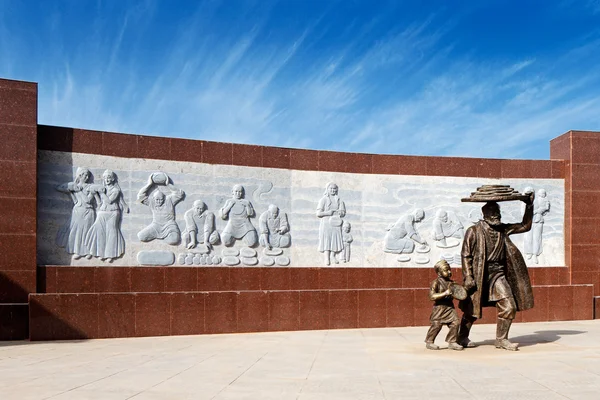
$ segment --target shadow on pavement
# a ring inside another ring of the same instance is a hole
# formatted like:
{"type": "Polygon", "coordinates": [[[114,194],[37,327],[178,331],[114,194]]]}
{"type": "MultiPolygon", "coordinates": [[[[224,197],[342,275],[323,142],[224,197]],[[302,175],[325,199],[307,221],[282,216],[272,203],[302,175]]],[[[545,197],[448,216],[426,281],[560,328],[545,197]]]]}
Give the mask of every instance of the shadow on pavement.
{"type": "MultiPolygon", "coordinates": [[[[546,343],[551,343],[559,340],[562,336],[575,335],[587,333],[587,331],[571,330],[546,330],[542,331],[537,331],[531,334],[511,337],[509,335],[509,340],[514,343],[518,343],[520,347],[526,347],[546,343]]],[[[496,340],[492,339],[479,342],[476,342],[477,345],[494,345],[495,341],[496,340]]]]}

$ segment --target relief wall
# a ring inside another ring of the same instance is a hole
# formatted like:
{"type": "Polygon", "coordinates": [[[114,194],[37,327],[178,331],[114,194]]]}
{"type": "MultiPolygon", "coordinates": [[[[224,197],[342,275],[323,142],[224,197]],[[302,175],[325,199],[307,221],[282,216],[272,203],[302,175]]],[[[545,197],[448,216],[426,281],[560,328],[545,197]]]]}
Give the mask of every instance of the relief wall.
{"type": "MultiPolygon", "coordinates": [[[[482,184],[509,185],[522,192],[535,191],[534,220],[531,232],[511,237],[524,255],[529,266],[564,266],[564,179],[498,179],[339,173],[248,167],[129,158],[39,150],[38,161],[38,265],[123,266],[150,265],[188,265],[332,267],[429,267],[442,258],[457,268],[460,264],[460,248],[465,230],[481,218],[481,204],[460,202],[482,184]]],[[[523,214],[522,202],[501,203],[503,222],[520,222],[523,214]]]]}

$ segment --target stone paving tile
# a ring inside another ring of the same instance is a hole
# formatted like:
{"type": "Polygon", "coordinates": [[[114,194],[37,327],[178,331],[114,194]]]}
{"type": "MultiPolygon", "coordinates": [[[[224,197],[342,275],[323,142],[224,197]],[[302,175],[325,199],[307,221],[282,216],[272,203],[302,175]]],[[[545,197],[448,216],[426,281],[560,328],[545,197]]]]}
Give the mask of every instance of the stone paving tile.
{"type": "Polygon", "coordinates": [[[134,400],[164,400],[168,399],[185,400],[208,400],[213,399],[215,394],[211,392],[207,393],[202,392],[198,393],[171,393],[157,392],[153,390],[149,390],[128,398],[134,400]]]}
{"type": "Polygon", "coordinates": [[[284,379],[274,380],[268,379],[262,380],[258,380],[251,378],[239,379],[227,387],[216,395],[214,399],[219,399],[223,400],[228,399],[270,399],[274,400],[283,399],[296,399],[305,381],[302,379],[284,379]]]}
{"type": "MultiPolygon", "coordinates": [[[[481,346],[459,352],[446,350],[429,351],[424,348],[423,340],[427,327],[420,327],[215,335],[52,342],[0,342],[0,400],[53,399],[150,399],[284,399],[355,399],[376,400],[444,398],[442,399],[597,399],[600,391],[600,321],[574,321],[566,322],[514,324],[510,334],[513,340],[521,343],[520,352],[496,350],[493,346],[494,325],[474,325],[471,338],[481,346]]],[[[446,333],[442,331],[438,339],[439,344],[446,333]]]]}
{"type": "Polygon", "coordinates": [[[376,392],[366,393],[353,393],[352,395],[344,394],[335,394],[324,392],[326,393],[302,393],[296,398],[299,400],[346,400],[350,399],[355,400],[386,400],[388,399],[381,394],[376,392]]]}
{"type": "Polygon", "coordinates": [[[61,391],[55,389],[47,388],[32,388],[25,386],[16,386],[7,390],[3,390],[2,395],[2,400],[36,400],[50,398],[61,393],[61,391]]]}
{"type": "Polygon", "coordinates": [[[134,396],[139,392],[122,390],[117,392],[113,391],[96,391],[84,390],[77,389],[68,391],[55,396],[50,399],[57,400],[125,400],[134,396]]]}

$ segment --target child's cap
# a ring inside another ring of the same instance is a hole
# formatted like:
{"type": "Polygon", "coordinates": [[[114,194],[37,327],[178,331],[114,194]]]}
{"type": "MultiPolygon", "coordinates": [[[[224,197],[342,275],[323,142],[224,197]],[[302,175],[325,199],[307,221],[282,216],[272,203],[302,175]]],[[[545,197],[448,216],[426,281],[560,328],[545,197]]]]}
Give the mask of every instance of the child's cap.
{"type": "Polygon", "coordinates": [[[446,260],[442,259],[437,262],[436,263],[434,266],[435,272],[438,274],[443,265],[444,266],[449,266],[448,262],[446,260]]]}

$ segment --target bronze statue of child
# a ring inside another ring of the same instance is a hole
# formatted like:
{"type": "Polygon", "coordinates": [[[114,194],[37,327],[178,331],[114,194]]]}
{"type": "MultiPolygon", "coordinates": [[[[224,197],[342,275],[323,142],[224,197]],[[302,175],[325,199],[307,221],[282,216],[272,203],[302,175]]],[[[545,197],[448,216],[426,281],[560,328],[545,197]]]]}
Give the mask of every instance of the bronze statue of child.
{"type": "Polygon", "coordinates": [[[443,325],[447,325],[449,329],[446,339],[448,343],[448,349],[457,350],[463,350],[463,346],[457,344],[458,330],[460,323],[458,316],[453,303],[453,296],[451,286],[456,284],[451,280],[452,274],[450,266],[445,260],[440,260],[435,264],[434,268],[438,276],[431,284],[429,294],[430,300],[435,301],[430,318],[431,326],[427,333],[425,341],[427,349],[436,350],[441,349],[434,342],[443,325]]]}

